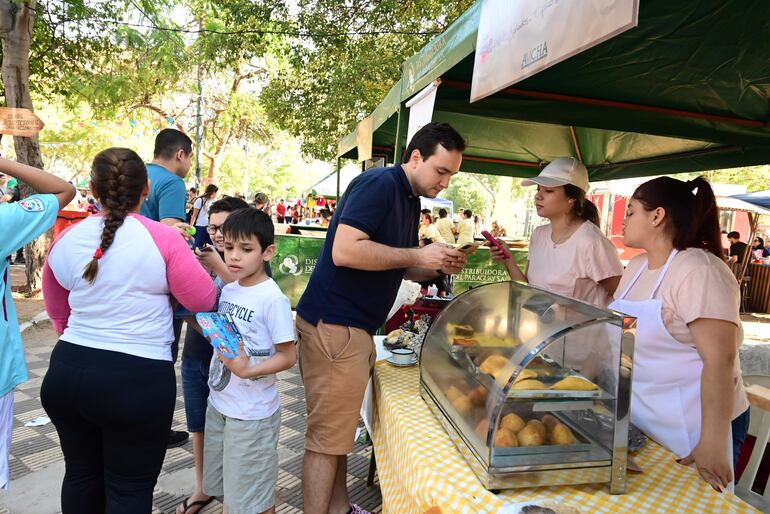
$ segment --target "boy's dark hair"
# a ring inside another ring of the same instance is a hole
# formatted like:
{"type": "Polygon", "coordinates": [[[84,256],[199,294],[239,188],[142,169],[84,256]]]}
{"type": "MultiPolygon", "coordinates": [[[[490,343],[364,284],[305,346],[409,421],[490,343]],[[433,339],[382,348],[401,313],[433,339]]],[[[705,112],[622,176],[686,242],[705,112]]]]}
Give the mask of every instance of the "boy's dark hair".
{"type": "Polygon", "coordinates": [[[473,216],[472,211],[468,209],[466,209],[462,211],[465,217],[469,219],[473,216]]]}
{"type": "Polygon", "coordinates": [[[192,141],[188,136],[179,130],[169,128],[160,131],[156,137],[153,156],[156,158],[171,159],[181,148],[188,156],[192,151],[192,141]]]}
{"type": "Polygon", "coordinates": [[[448,214],[446,209],[442,208],[440,208],[438,212],[439,217],[442,218],[446,218],[448,214]]]}
{"type": "Polygon", "coordinates": [[[426,208],[420,210],[422,215],[426,214],[430,214],[431,212],[431,210],[426,208]]]}
{"type": "Polygon", "coordinates": [[[232,212],[249,207],[249,205],[242,199],[235,197],[225,197],[212,203],[208,210],[209,214],[214,214],[222,212],[232,212]]]}
{"type": "Polygon", "coordinates": [[[730,238],[740,240],[740,233],[737,231],[732,231],[727,234],[727,238],[730,239],[730,238]]]}
{"type": "Polygon", "coordinates": [[[458,132],[450,125],[446,123],[428,123],[416,132],[409,143],[402,157],[402,162],[406,164],[414,150],[419,150],[423,160],[426,160],[436,152],[436,149],[439,144],[448,151],[456,150],[462,153],[466,147],[466,142],[458,132]]]}
{"type": "Polygon", "coordinates": [[[232,212],[223,225],[222,232],[225,238],[238,240],[256,237],[263,251],[269,246],[274,243],[274,226],[269,216],[265,213],[252,207],[247,207],[232,212]]]}

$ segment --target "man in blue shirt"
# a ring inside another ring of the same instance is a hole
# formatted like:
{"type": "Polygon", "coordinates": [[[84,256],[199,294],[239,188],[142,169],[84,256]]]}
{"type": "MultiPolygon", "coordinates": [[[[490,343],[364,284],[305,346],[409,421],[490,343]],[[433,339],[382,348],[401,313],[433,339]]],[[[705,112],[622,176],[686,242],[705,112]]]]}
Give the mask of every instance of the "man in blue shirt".
{"type": "MultiPolygon", "coordinates": [[[[185,223],[187,192],[184,180],[191,167],[192,149],[192,141],[188,136],[176,129],[163,129],[156,137],[152,163],[147,164],[148,178],[150,182],[150,193],[141,207],[140,214],[148,218],[175,227],[183,236],[190,237],[183,232],[189,226],[185,223]]],[[[189,437],[188,432],[171,430],[168,443],[169,448],[178,447],[185,443],[189,437]]],[[[179,319],[174,321],[174,340],[172,344],[172,358],[175,363],[178,355],[179,341],[183,321],[179,319]]]]}
{"type": "Polygon", "coordinates": [[[364,512],[359,507],[350,504],[346,486],[347,454],[351,451],[363,396],[375,361],[375,349],[371,334],[384,323],[404,277],[419,282],[461,271],[466,261],[465,254],[443,244],[431,244],[419,249],[417,238],[421,196],[433,198],[449,186],[450,178],[459,171],[465,146],[463,138],[448,124],[430,123],[416,132],[403,155],[404,164],[369,170],[353,180],[340,200],[328,229],[325,243],[307,287],[297,307],[297,325],[300,365],[306,392],[307,426],[302,477],[305,514],[339,514],[364,512]]]}
{"type": "Polygon", "coordinates": [[[175,129],[164,129],[156,136],[153,160],[147,165],[148,177],[151,183],[151,190],[141,209],[141,214],[146,217],[165,224],[173,226],[185,221],[186,217],[185,209],[187,197],[187,193],[184,179],[191,168],[192,148],[192,142],[188,136],[175,129]]]}
{"type": "Polygon", "coordinates": [[[2,305],[0,316],[0,489],[6,488],[8,481],[8,455],[13,423],[13,389],[28,378],[20,331],[12,297],[7,258],[20,247],[32,241],[51,228],[55,223],[58,211],[69,203],[75,195],[75,188],[63,180],[35,168],[0,158],[0,173],[9,175],[25,182],[40,193],[13,203],[0,203],[0,301],[2,305]]]}

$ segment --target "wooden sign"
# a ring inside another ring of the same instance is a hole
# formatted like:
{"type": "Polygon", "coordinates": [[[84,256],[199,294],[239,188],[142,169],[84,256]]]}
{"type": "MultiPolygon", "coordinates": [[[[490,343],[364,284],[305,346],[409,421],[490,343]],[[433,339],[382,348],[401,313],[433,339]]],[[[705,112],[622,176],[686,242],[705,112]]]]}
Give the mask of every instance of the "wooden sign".
{"type": "Polygon", "coordinates": [[[44,126],[44,123],[29,109],[0,107],[0,134],[27,137],[31,137],[37,135],[44,126]]]}

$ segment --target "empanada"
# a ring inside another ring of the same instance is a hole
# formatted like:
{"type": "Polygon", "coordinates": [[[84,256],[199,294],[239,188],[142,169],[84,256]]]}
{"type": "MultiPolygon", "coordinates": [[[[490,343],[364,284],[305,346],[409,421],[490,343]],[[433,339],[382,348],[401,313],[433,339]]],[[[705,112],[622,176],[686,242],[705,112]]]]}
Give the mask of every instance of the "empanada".
{"type": "Polygon", "coordinates": [[[575,376],[571,376],[563,379],[551,386],[551,389],[556,390],[580,390],[585,391],[598,389],[597,385],[583,378],[575,376]]]}

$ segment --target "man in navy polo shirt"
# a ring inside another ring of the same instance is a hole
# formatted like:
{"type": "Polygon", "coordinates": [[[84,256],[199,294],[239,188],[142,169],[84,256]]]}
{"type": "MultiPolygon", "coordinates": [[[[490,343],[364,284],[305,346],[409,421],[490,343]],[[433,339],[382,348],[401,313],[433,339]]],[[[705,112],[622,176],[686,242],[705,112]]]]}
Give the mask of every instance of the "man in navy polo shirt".
{"type": "Polygon", "coordinates": [[[419,249],[417,237],[420,212],[420,196],[433,198],[449,186],[450,178],[459,171],[466,142],[449,124],[429,123],[414,135],[404,154],[404,164],[369,170],[353,180],[340,200],[328,229],[325,243],[307,287],[297,307],[297,324],[300,365],[306,393],[307,425],[303,471],[304,513],[309,514],[339,514],[365,512],[357,506],[350,504],[346,487],[347,455],[351,450],[364,392],[375,362],[375,347],[371,336],[385,321],[403,278],[420,282],[461,271],[466,261],[466,254],[442,244],[431,244],[419,249]]]}

